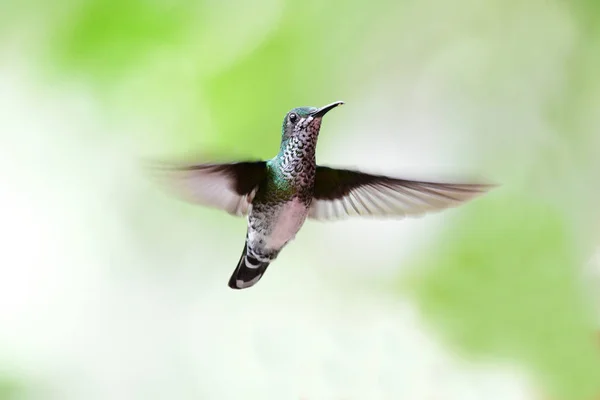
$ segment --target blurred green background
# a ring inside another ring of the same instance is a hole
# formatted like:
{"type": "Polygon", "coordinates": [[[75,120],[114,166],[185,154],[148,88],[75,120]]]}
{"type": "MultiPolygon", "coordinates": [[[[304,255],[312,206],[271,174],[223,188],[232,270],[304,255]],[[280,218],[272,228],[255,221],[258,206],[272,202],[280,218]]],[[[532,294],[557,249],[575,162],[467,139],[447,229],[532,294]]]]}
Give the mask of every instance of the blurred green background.
{"type": "Polygon", "coordinates": [[[600,166],[600,5],[593,1],[412,1],[390,2],[257,0],[250,2],[118,0],[3,0],[0,4],[0,135],[2,250],[0,261],[0,399],[461,399],[591,399],[600,397],[600,344],[598,340],[600,266],[600,194],[596,183],[600,166]],[[355,220],[328,224],[309,222],[256,288],[236,293],[225,286],[243,247],[245,222],[220,212],[178,202],[153,185],[139,165],[146,158],[206,154],[234,159],[271,158],[279,147],[281,119],[292,107],[321,105],[341,99],[347,104],[326,116],[317,154],[320,163],[420,179],[484,176],[503,185],[490,194],[456,210],[405,221],[355,220]]]}

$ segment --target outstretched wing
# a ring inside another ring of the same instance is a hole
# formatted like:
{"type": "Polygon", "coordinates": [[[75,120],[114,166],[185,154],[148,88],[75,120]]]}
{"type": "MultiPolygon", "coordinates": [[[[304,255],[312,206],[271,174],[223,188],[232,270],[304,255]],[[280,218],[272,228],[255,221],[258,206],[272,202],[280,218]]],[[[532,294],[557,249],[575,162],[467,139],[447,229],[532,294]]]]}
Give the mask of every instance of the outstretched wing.
{"type": "Polygon", "coordinates": [[[154,169],[158,178],[179,197],[190,202],[224,210],[231,214],[239,216],[246,215],[258,186],[266,178],[266,161],[248,161],[233,163],[186,165],[182,166],[170,165],[162,165],[154,169]]]}
{"type": "Polygon", "coordinates": [[[414,216],[459,205],[491,189],[495,185],[476,184],[439,183],[407,180],[364,173],[357,171],[324,167],[317,167],[313,202],[309,211],[309,218],[320,220],[328,220],[341,219],[353,216],[390,216],[397,217],[414,216]]]}

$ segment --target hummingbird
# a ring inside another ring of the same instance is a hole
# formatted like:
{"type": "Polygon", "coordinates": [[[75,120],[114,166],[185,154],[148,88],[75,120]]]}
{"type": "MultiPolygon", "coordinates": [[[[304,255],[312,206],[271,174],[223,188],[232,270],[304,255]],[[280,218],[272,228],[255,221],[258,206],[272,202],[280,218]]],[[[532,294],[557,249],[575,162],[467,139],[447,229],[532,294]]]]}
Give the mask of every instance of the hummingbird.
{"type": "Polygon", "coordinates": [[[293,240],[307,219],[320,220],[339,220],[351,217],[371,216],[376,217],[399,217],[414,216],[459,205],[489,190],[494,185],[474,183],[450,183],[419,181],[366,173],[356,170],[333,168],[316,164],[316,146],[323,118],[328,112],[345,103],[338,101],[319,108],[311,107],[297,107],[288,112],[283,119],[280,148],[276,156],[269,160],[255,160],[226,163],[205,163],[168,166],[161,171],[168,173],[162,176],[179,197],[196,204],[223,210],[232,215],[247,217],[247,232],[242,254],[227,284],[232,289],[243,289],[251,287],[259,281],[284,247],[293,240]]]}

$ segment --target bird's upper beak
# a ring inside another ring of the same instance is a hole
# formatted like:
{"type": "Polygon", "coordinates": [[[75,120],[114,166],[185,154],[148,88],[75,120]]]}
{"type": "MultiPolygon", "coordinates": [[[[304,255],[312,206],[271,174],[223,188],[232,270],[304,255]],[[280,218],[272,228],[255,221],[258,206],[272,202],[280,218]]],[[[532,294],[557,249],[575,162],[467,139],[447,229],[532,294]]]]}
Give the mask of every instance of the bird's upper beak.
{"type": "Polygon", "coordinates": [[[340,105],[344,104],[344,102],[342,101],[337,101],[322,107],[310,114],[314,118],[318,118],[322,117],[328,112],[334,108],[340,105]]]}

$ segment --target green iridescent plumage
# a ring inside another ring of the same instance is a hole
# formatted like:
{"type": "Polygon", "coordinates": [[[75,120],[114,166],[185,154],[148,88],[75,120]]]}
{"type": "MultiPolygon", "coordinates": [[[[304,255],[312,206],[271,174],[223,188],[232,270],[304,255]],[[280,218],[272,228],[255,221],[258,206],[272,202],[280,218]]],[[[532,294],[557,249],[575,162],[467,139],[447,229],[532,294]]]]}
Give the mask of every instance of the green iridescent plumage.
{"type": "Polygon", "coordinates": [[[291,180],[285,177],[280,171],[279,163],[277,158],[267,161],[266,168],[266,178],[263,186],[259,188],[254,198],[258,202],[275,202],[284,201],[294,195],[296,188],[291,180]]]}

